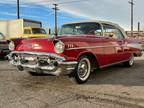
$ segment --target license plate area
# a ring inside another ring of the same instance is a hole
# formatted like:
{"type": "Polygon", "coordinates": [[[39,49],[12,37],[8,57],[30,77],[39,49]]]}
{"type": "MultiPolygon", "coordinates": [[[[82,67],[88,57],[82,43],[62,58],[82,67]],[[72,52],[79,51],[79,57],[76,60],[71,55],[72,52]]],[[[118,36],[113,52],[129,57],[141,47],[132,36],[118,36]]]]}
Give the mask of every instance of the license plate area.
{"type": "Polygon", "coordinates": [[[37,56],[33,55],[25,54],[20,54],[22,55],[18,55],[20,56],[20,60],[22,64],[32,65],[36,65],[37,63],[37,56]]]}
{"type": "Polygon", "coordinates": [[[20,58],[28,61],[33,61],[37,60],[37,56],[31,55],[20,55],[20,58]]]}
{"type": "Polygon", "coordinates": [[[34,57],[24,57],[25,60],[30,61],[34,61],[38,58],[34,57]]]}

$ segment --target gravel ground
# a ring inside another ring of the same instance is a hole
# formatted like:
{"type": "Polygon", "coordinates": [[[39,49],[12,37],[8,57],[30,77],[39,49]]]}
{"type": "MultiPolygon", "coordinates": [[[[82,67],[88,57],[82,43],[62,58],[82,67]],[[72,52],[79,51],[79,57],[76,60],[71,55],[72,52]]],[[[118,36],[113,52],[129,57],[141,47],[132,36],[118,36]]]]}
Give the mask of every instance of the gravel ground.
{"type": "Polygon", "coordinates": [[[0,61],[0,108],[143,108],[144,106],[144,68],[143,70],[144,62],[144,57],[136,58],[134,66],[130,68],[126,68],[121,65],[118,65],[102,69],[103,70],[98,70],[92,74],[88,82],[82,85],[75,84],[70,81],[68,77],[64,76],[57,77],[53,76],[31,76],[25,72],[21,72],[17,71],[14,67],[10,66],[7,61],[0,61]]]}

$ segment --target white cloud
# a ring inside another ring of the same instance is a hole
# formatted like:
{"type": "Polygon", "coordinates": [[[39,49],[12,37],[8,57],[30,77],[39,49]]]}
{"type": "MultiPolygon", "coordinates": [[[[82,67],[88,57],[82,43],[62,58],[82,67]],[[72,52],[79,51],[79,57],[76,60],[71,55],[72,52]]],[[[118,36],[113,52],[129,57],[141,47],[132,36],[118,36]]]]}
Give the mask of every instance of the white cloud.
{"type": "MultiPolygon", "coordinates": [[[[34,18],[42,18],[44,17],[43,16],[30,15],[22,14],[21,13],[21,17],[25,17],[34,18]]],[[[0,16],[1,15],[14,16],[15,18],[16,14],[16,13],[3,12],[0,12],[0,16]]],[[[52,13],[50,13],[44,16],[45,17],[48,17],[54,14],[52,13]]]]}
{"type": "MultiPolygon", "coordinates": [[[[60,8],[62,12],[66,12],[74,15],[78,17],[83,17],[89,19],[106,20],[118,23],[119,24],[126,28],[130,28],[130,5],[128,4],[128,0],[118,0],[120,1],[114,0],[81,0],[81,2],[75,2],[67,4],[60,4],[59,7],[60,8]]],[[[31,5],[38,4],[48,8],[52,8],[54,6],[51,4],[55,3],[68,2],[68,0],[25,0],[21,0],[24,5],[31,5]]],[[[144,22],[144,15],[142,12],[143,8],[144,0],[135,0],[134,12],[135,14],[134,13],[135,28],[136,26],[138,21],[143,22],[144,22]]],[[[15,0],[6,0],[4,1],[0,1],[0,3],[15,3],[15,0]]],[[[77,1],[75,0],[69,0],[70,1],[77,1]]],[[[144,25],[144,23],[141,24],[144,25]]]]}
{"type": "Polygon", "coordinates": [[[0,12],[0,15],[5,15],[12,16],[16,16],[16,13],[3,12],[0,12]]]}

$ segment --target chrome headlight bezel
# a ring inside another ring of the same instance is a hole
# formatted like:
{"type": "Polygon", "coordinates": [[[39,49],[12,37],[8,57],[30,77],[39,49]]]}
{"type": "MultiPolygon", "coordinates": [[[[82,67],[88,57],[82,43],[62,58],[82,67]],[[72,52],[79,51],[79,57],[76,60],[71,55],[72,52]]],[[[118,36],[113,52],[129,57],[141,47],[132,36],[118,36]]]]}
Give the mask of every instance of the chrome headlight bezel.
{"type": "Polygon", "coordinates": [[[54,48],[55,52],[59,54],[64,52],[65,48],[65,44],[61,41],[57,41],[59,42],[56,42],[54,48]]]}
{"type": "Polygon", "coordinates": [[[16,50],[15,49],[15,45],[13,41],[11,41],[8,46],[10,51],[16,50]]]}

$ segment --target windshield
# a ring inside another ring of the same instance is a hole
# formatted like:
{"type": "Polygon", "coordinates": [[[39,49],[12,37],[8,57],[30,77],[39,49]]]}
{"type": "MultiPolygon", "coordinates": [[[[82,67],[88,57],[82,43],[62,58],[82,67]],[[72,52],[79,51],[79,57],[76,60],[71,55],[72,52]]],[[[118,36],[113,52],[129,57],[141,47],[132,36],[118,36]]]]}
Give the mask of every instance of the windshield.
{"type": "Polygon", "coordinates": [[[46,31],[43,29],[37,28],[33,28],[32,31],[33,34],[46,34],[46,31]]]}
{"type": "Polygon", "coordinates": [[[62,26],[60,33],[60,35],[80,35],[84,34],[91,35],[101,35],[102,32],[100,24],[96,23],[78,23],[74,24],[67,24],[62,26]]]}

